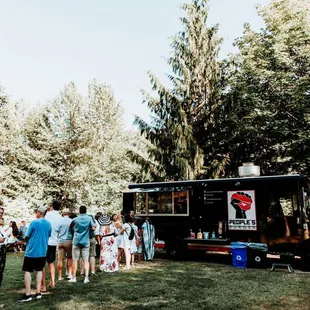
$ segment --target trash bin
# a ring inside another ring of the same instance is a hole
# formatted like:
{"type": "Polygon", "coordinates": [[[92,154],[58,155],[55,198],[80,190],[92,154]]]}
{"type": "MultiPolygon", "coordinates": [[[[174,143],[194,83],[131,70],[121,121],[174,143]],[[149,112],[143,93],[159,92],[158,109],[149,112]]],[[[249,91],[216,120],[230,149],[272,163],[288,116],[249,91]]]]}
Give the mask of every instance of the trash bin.
{"type": "Polygon", "coordinates": [[[247,266],[247,243],[241,242],[233,242],[231,243],[232,253],[232,265],[237,268],[246,268],[247,266]]]}
{"type": "Polygon", "coordinates": [[[248,267],[255,268],[267,268],[267,251],[268,249],[267,244],[263,243],[248,243],[247,248],[247,259],[248,267]]]}

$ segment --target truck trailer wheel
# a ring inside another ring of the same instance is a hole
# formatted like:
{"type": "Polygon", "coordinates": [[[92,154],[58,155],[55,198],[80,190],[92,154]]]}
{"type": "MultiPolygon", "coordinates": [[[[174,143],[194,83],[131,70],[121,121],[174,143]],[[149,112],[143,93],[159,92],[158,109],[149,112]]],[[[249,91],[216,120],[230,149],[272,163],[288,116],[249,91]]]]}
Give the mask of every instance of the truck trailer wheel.
{"type": "Polygon", "coordinates": [[[181,238],[178,237],[171,239],[166,242],[166,251],[167,257],[168,259],[177,260],[186,260],[188,257],[188,250],[187,243],[181,238]]]}

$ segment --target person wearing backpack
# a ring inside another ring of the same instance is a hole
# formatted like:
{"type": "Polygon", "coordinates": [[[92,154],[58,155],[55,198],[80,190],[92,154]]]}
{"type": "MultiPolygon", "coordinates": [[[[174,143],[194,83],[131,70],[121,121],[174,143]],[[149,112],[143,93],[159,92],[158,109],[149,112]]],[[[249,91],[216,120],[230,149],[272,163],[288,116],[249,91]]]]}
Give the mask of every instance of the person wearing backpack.
{"type": "Polygon", "coordinates": [[[125,222],[123,225],[121,231],[120,229],[120,234],[122,234],[123,235],[122,242],[120,246],[120,247],[124,249],[126,264],[126,265],[125,269],[129,270],[130,268],[131,255],[130,252],[131,242],[134,237],[134,233],[133,229],[131,225],[133,223],[133,219],[128,215],[126,215],[125,218],[125,222]]]}

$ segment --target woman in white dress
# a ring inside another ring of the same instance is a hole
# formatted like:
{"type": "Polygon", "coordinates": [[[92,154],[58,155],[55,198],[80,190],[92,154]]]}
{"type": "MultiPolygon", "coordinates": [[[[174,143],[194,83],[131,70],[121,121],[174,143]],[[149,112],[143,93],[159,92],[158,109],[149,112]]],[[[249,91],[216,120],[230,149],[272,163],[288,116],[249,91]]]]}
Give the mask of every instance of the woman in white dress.
{"type": "Polygon", "coordinates": [[[134,237],[131,241],[130,239],[130,246],[131,262],[131,266],[134,266],[135,255],[137,252],[138,251],[137,246],[137,238],[139,238],[138,233],[138,228],[135,224],[134,222],[130,224],[134,231],[134,237]]]}
{"type": "Polygon", "coordinates": [[[130,269],[131,253],[130,255],[131,241],[133,240],[129,240],[129,236],[131,231],[131,224],[133,221],[133,219],[128,215],[126,215],[125,218],[125,222],[122,228],[119,233],[123,235],[121,247],[124,251],[126,261],[126,265],[125,269],[130,269]]]}
{"type": "Polygon", "coordinates": [[[115,237],[115,228],[110,219],[109,215],[104,214],[98,218],[98,222],[100,226],[100,235],[101,239],[100,254],[100,270],[107,272],[114,272],[118,270],[118,252],[117,243],[115,237]]]}

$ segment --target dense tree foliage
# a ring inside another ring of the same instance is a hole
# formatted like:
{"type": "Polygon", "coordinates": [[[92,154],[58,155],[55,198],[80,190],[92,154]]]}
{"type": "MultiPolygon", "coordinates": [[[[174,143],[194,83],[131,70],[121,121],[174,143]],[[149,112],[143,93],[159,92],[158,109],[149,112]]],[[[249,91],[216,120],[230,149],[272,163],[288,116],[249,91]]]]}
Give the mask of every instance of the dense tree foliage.
{"type": "MultiPolygon", "coordinates": [[[[142,134],[151,142],[148,150],[151,158],[157,163],[156,170],[158,179],[186,179],[195,178],[203,173],[214,174],[218,168],[213,165],[218,160],[215,155],[212,138],[216,132],[216,124],[215,120],[218,106],[220,72],[217,57],[219,49],[220,40],[217,35],[217,26],[207,28],[207,19],[208,13],[206,0],[196,0],[191,3],[181,6],[187,15],[181,19],[183,29],[173,39],[171,44],[172,54],[168,61],[171,66],[172,73],[169,77],[172,85],[171,89],[166,88],[153,74],[149,73],[152,88],[157,94],[156,98],[145,93],[145,102],[152,112],[152,123],[148,124],[137,116],[136,121],[142,134]]],[[[144,161],[145,167],[150,170],[150,161],[144,161]]]]}
{"type": "MultiPolygon", "coordinates": [[[[53,199],[58,199],[62,201],[64,207],[74,208],[80,204],[85,204],[93,210],[98,209],[109,211],[119,210],[121,206],[121,191],[137,172],[137,167],[128,160],[126,152],[131,145],[132,134],[125,131],[123,126],[122,111],[120,104],[116,102],[114,95],[109,86],[91,82],[89,86],[88,96],[84,97],[79,94],[73,82],[65,87],[58,97],[48,104],[40,109],[35,109],[22,118],[17,116],[16,111],[10,107],[9,111],[15,111],[15,115],[10,115],[11,124],[9,154],[5,163],[1,168],[8,169],[6,181],[8,185],[3,192],[4,197],[11,198],[23,197],[26,201],[36,204],[49,202],[53,199]],[[20,128],[15,128],[13,124],[19,124],[20,128]]],[[[2,183],[4,187],[6,183],[2,183]]]]}
{"type": "Polygon", "coordinates": [[[161,179],[236,176],[240,163],[251,160],[261,165],[263,174],[275,174],[291,172],[308,172],[309,150],[309,69],[310,62],[309,45],[309,4],[307,0],[273,0],[267,7],[258,7],[258,12],[265,22],[265,27],[258,32],[253,31],[249,24],[245,24],[243,35],[235,41],[240,51],[219,63],[217,57],[220,44],[216,27],[207,28],[207,1],[194,0],[189,4],[182,5],[188,17],[182,18],[183,30],[172,41],[172,54],[168,61],[172,68],[173,74],[169,76],[172,84],[170,89],[162,85],[154,76],[150,74],[153,89],[158,94],[155,98],[147,95],[145,101],[152,112],[153,120],[151,125],[138,118],[136,122],[141,132],[150,143],[149,154],[153,161],[146,161],[137,155],[134,159],[149,170],[155,165],[157,174],[161,179]]]}
{"type": "Polygon", "coordinates": [[[49,104],[30,110],[24,102],[11,102],[0,90],[0,194],[2,199],[14,199],[20,206],[25,201],[35,204],[49,202],[53,197],[62,200],[64,206],[74,207],[83,202],[94,209],[116,210],[121,208],[121,190],[131,181],[168,180],[236,176],[238,166],[243,162],[251,160],[262,166],[263,174],[274,174],[297,172],[310,174],[310,118],[309,114],[310,78],[310,35],[309,2],[305,0],[273,0],[265,7],[258,7],[258,13],[266,24],[260,31],[252,31],[250,24],[245,24],[243,35],[236,40],[238,52],[219,62],[218,55],[221,44],[217,26],[208,26],[208,0],[194,0],[182,6],[185,16],[181,18],[182,29],[171,41],[172,52],[168,60],[171,70],[169,86],[165,86],[153,74],[149,73],[153,93],[143,92],[145,104],[149,107],[152,116],[150,124],[136,116],[139,133],[128,132],[123,128],[122,109],[109,86],[92,81],[89,85],[87,97],[80,95],[74,84],[70,84],[49,104]]]}
{"type": "Polygon", "coordinates": [[[228,76],[226,103],[226,113],[229,117],[227,131],[231,132],[228,149],[230,153],[231,164],[227,169],[227,173],[236,171],[238,163],[253,158],[262,168],[264,174],[277,174],[291,171],[302,172],[308,172],[309,151],[308,144],[309,131],[310,77],[310,36],[309,5],[307,0],[274,0],[266,7],[257,8],[259,13],[265,21],[265,28],[258,32],[252,31],[249,24],[245,24],[243,36],[235,40],[240,52],[227,62],[226,72],[228,76]]]}

